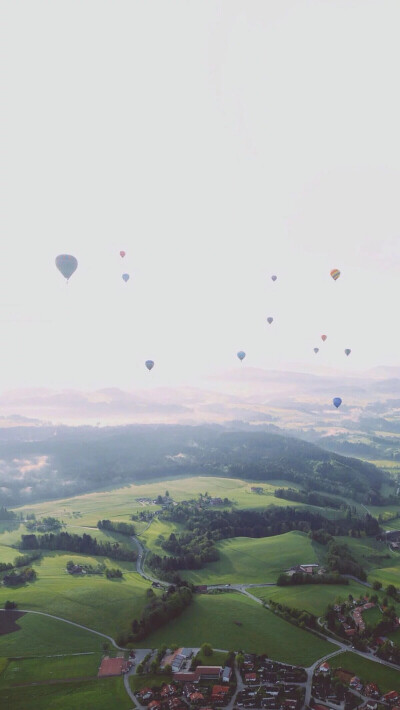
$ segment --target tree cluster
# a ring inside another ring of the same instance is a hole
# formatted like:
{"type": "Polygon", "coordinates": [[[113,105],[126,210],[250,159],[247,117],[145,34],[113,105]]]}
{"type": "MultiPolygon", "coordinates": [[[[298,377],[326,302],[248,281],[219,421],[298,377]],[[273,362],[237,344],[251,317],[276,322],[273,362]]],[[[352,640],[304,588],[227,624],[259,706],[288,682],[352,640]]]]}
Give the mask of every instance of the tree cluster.
{"type": "Polygon", "coordinates": [[[15,586],[27,583],[28,582],[32,582],[36,579],[37,575],[35,570],[31,568],[27,568],[20,572],[12,571],[8,574],[3,577],[3,582],[5,586],[15,586]]]}
{"type": "Polygon", "coordinates": [[[35,534],[23,535],[19,545],[20,549],[32,549],[65,550],[71,552],[96,556],[103,556],[118,560],[135,561],[138,555],[133,551],[122,546],[117,542],[112,543],[108,542],[98,542],[96,539],[85,533],[81,536],[65,532],[61,532],[57,534],[49,533],[43,535],[37,536],[35,534]]]}
{"type": "Polygon", "coordinates": [[[301,572],[296,572],[292,575],[284,574],[279,575],[277,582],[277,586],[305,585],[328,584],[332,585],[337,584],[348,584],[348,579],[337,574],[328,574],[314,575],[301,572]]]}
{"type": "Polygon", "coordinates": [[[178,588],[171,586],[167,591],[160,596],[156,596],[151,588],[147,593],[148,601],[142,613],[140,620],[134,619],[131,626],[133,636],[132,641],[141,640],[156,629],[164,625],[181,614],[192,601],[192,593],[189,588],[185,587],[178,588]]]}
{"type": "Polygon", "coordinates": [[[136,533],[135,527],[133,524],[124,522],[116,522],[107,519],[98,521],[97,526],[100,530],[106,530],[119,533],[125,535],[130,536],[134,536],[136,533]]]}
{"type": "Polygon", "coordinates": [[[365,581],[367,578],[367,574],[361,565],[355,560],[346,544],[339,543],[334,540],[328,543],[328,551],[326,563],[329,570],[334,573],[351,575],[361,580],[365,581]]]}

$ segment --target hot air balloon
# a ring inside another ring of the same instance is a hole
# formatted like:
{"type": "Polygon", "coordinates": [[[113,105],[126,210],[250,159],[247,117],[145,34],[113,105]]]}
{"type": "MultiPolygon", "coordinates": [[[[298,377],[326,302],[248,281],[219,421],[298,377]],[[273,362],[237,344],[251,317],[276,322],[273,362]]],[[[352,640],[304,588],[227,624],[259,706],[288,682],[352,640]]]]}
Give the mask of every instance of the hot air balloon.
{"type": "Polygon", "coordinates": [[[239,351],[237,354],[237,356],[241,362],[245,357],[246,355],[244,351],[239,351]]]}
{"type": "Polygon", "coordinates": [[[122,280],[123,278],[124,282],[127,282],[128,281],[130,277],[129,274],[125,273],[122,275],[122,280]]]}
{"type": "Polygon", "coordinates": [[[68,283],[68,281],[77,268],[78,264],[77,260],[73,255],[62,254],[56,257],[55,262],[57,268],[66,279],[68,283]]]}
{"type": "Polygon", "coordinates": [[[347,357],[348,356],[349,356],[351,352],[351,349],[347,348],[344,351],[347,357]]]}
{"type": "Polygon", "coordinates": [[[339,269],[332,269],[330,273],[331,277],[335,280],[337,280],[339,278],[340,274],[341,273],[339,269]]]}
{"type": "Polygon", "coordinates": [[[333,399],[333,403],[336,408],[340,407],[341,403],[342,403],[342,399],[340,397],[336,397],[334,398],[333,399]]]}
{"type": "Polygon", "coordinates": [[[272,317],[268,317],[267,320],[267,321],[270,325],[271,323],[272,325],[273,319],[272,317]]]}
{"type": "Polygon", "coordinates": [[[126,254],[126,252],[122,250],[118,253],[120,253],[121,258],[124,258],[126,254]]]}
{"type": "Polygon", "coordinates": [[[313,349],[315,354],[317,354],[319,352],[319,348],[317,347],[316,347],[313,349]]]}
{"type": "Polygon", "coordinates": [[[271,278],[274,282],[275,281],[277,280],[277,276],[276,275],[272,275],[271,278]]]}
{"type": "Polygon", "coordinates": [[[323,335],[325,334],[321,335],[321,338],[323,342],[325,342],[327,338],[327,335],[323,335]]]}
{"type": "Polygon", "coordinates": [[[154,366],[154,361],[150,360],[147,360],[145,363],[146,368],[150,371],[154,366]]]}

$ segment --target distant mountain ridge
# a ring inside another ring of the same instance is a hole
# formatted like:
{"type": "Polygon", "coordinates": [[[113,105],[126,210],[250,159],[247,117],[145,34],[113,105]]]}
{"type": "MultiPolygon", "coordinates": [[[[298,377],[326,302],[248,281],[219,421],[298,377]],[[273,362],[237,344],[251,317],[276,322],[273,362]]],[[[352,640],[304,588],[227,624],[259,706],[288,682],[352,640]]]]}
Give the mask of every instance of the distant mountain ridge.
{"type": "Polygon", "coordinates": [[[14,505],[42,499],[65,497],[106,487],[113,483],[116,487],[130,483],[184,475],[210,475],[243,478],[248,480],[263,481],[282,479],[304,486],[308,490],[317,490],[332,494],[340,493],[364,503],[379,500],[379,491],[386,474],[371,464],[326,451],[313,443],[280,434],[211,425],[196,426],[137,426],[99,428],[92,427],[22,427],[18,430],[3,430],[0,442],[0,489],[3,504],[14,505]],[[24,439],[15,436],[22,431],[24,439]]]}

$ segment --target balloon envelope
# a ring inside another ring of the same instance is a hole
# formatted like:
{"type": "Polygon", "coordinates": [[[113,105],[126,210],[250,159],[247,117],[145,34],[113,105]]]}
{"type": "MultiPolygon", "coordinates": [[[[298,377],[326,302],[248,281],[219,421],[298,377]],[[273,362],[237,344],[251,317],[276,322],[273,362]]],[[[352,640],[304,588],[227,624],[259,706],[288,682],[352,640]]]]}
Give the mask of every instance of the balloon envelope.
{"type": "Polygon", "coordinates": [[[351,352],[351,349],[348,348],[344,350],[344,351],[347,357],[348,356],[349,356],[351,352]]]}
{"type": "Polygon", "coordinates": [[[121,252],[120,250],[120,255],[123,259],[124,256],[125,258],[126,252],[122,250],[121,252]]]}
{"type": "Polygon", "coordinates": [[[319,348],[315,347],[314,349],[314,353],[316,353],[316,355],[319,351],[319,348]]]}
{"type": "Polygon", "coordinates": [[[327,335],[321,335],[321,338],[323,342],[325,342],[327,338],[327,335]]]}
{"type": "Polygon", "coordinates": [[[341,405],[342,401],[343,400],[339,397],[335,397],[334,399],[333,397],[333,403],[336,408],[337,408],[341,405]]]}
{"type": "Polygon", "coordinates": [[[125,273],[122,275],[122,279],[126,282],[128,281],[130,277],[129,274],[125,273]]]}
{"type": "Polygon", "coordinates": [[[62,254],[57,256],[55,260],[56,267],[67,280],[70,278],[77,268],[78,264],[77,260],[74,256],[66,254],[62,254]]]}
{"type": "Polygon", "coordinates": [[[275,281],[277,280],[277,276],[276,275],[272,275],[271,278],[274,282],[275,281]]]}
{"type": "Polygon", "coordinates": [[[339,278],[340,274],[340,270],[338,269],[334,269],[332,270],[331,270],[330,274],[333,279],[336,280],[339,278]]]}
{"type": "Polygon", "coordinates": [[[237,357],[242,361],[245,357],[246,355],[244,351],[240,351],[237,353],[237,357]]]}
{"type": "Polygon", "coordinates": [[[272,325],[273,319],[272,317],[268,317],[267,320],[267,321],[270,325],[271,323],[272,325]]]}
{"type": "Polygon", "coordinates": [[[150,371],[154,366],[154,361],[150,360],[147,360],[145,363],[146,368],[150,371]]]}

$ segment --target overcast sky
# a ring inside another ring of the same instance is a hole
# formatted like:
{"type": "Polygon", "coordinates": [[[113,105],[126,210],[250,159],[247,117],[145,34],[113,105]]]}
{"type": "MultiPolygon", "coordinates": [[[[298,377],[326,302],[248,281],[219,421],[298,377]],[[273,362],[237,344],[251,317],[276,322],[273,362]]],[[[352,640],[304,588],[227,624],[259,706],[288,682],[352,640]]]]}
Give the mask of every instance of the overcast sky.
{"type": "Polygon", "coordinates": [[[317,369],[321,366],[356,372],[381,364],[399,364],[400,164],[399,40],[400,6],[398,0],[111,0],[3,1],[1,5],[1,219],[0,302],[1,348],[0,388],[33,386],[94,388],[114,385],[127,389],[180,382],[194,385],[205,375],[237,367],[317,369]],[[58,253],[75,254],[80,265],[67,286],[53,263],[58,253]],[[328,273],[336,266],[343,274],[335,283],[328,273]],[[149,357],[157,363],[150,374],[143,365],[149,357]],[[235,357],[240,348],[248,354],[242,365],[235,357]],[[120,277],[125,270],[132,276],[126,285],[120,277]],[[353,348],[349,359],[342,351],[353,348]]]}

